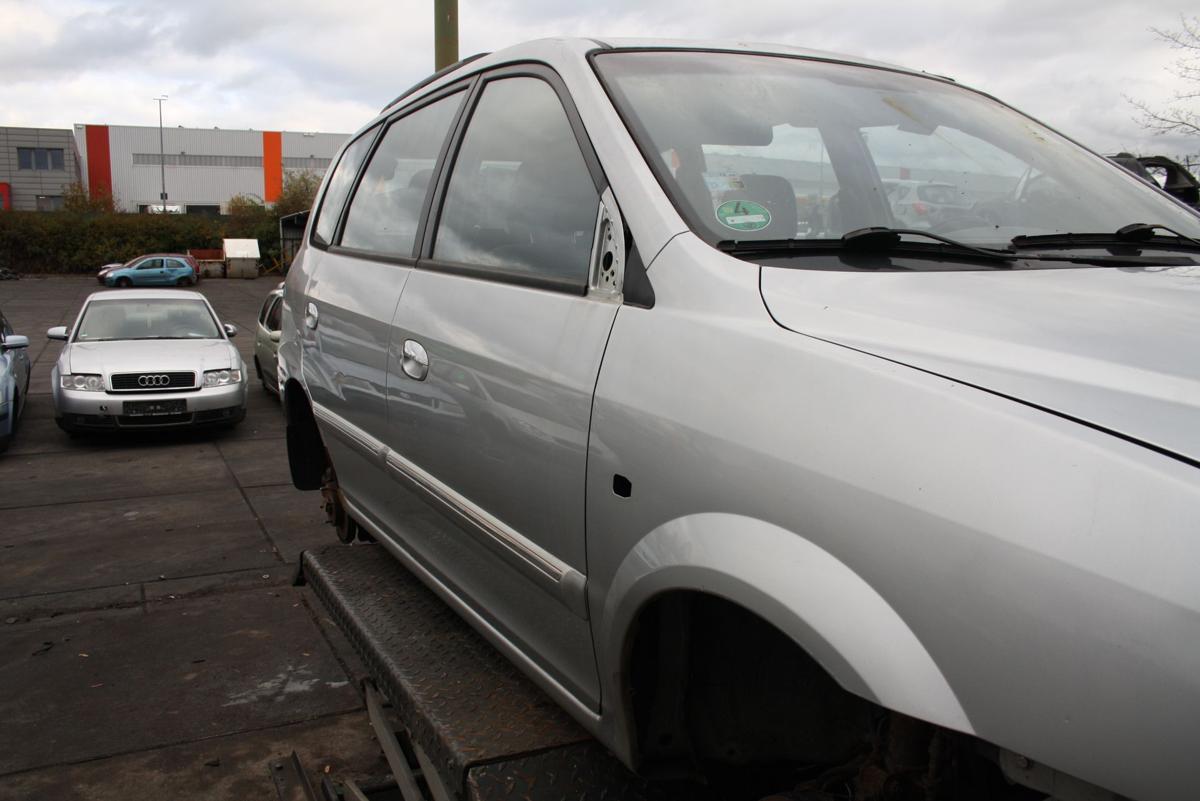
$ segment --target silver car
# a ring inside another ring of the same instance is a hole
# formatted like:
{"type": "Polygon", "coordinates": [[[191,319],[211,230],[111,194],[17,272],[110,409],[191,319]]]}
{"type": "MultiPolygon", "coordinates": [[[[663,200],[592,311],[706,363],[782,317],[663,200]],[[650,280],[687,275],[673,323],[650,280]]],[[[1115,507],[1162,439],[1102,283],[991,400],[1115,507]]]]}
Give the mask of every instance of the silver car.
{"type": "Polygon", "coordinates": [[[556,40],[531,43],[465,63],[409,91],[349,140],[328,175],[287,282],[279,357],[293,481],[301,489],[329,488],[344,504],[343,539],[365,530],[423,579],[622,759],[647,775],[780,777],[778,789],[918,797],[964,783],[957,797],[993,797],[971,783],[1024,784],[1032,797],[1176,799],[1195,797],[1192,763],[1200,721],[1200,218],[1165,194],[999,101],[934,75],[790,47],[556,40]],[[952,181],[965,210],[923,231],[898,232],[884,180],[952,181]],[[797,198],[825,198],[821,226],[798,226],[797,198]]]}
{"type": "Polygon", "coordinates": [[[8,449],[17,430],[20,419],[27,402],[31,365],[28,353],[29,342],[27,336],[16,334],[4,314],[0,310],[0,454],[8,449]]]}
{"type": "Polygon", "coordinates": [[[254,364],[256,375],[265,390],[271,393],[278,393],[277,370],[277,355],[281,333],[281,325],[284,284],[282,283],[268,294],[261,307],[256,326],[254,364]]]}
{"type": "Polygon", "coordinates": [[[238,332],[232,324],[221,325],[209,302],[200,293],[174,290],[120,290],[92,293],[85,302],[73,326],[50,328],[48,338],[67,341],[52,371],[51,381],[56,420],[62,429],[72,434],[93,431],[215,425],[234,426],[245,417],[246,369],[237,348],[228,340],[238,332]]]}

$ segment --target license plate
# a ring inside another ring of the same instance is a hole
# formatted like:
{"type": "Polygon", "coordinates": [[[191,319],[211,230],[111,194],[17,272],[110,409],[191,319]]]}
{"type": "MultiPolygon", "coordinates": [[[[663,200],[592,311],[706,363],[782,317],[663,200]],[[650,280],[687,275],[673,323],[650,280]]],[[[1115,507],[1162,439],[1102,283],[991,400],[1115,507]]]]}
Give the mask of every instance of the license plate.
{"type": "Polygon", "coordinates": [[[180,399],[157,401],[128,401],[124,403],[124,415],[129,416],[152,416],[181,414],[186,412],[186,400],[180,399]]]}

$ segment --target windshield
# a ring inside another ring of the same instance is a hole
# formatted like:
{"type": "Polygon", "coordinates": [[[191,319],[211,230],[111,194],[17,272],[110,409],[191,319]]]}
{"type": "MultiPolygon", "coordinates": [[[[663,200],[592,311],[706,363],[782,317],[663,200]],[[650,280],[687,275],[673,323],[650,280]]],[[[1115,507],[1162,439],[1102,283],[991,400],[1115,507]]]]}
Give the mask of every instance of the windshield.
{"type": "Polygon", "coordinates": [[[878,69],[766,55],[678,51],[659,52],[613,51],[596,54],[596,67],[642,150],[689,225],[707,241],[775,239],[835,239],[852,230],[875,226],[920,229],[979,245],[1003,245],[1017,235],[1113,232],[1131,222],[1158,222],[1193,237],[1200,236],[1200,218],[1115,165],[990,98],[940,80],[878,69]]]}
{"type": "Polygon", "coordinates": [[[87,305],[78,326],[75,341],[82,342],[153,339],[221,339],[222,335],[208,306],[201,300],[165,298],[94,300],[87,305]]]}

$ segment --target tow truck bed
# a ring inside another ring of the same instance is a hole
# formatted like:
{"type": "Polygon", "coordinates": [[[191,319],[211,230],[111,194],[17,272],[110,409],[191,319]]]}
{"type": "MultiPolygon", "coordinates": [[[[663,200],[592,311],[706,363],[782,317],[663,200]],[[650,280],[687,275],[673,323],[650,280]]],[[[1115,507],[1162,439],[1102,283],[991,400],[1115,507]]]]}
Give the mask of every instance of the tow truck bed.
{"type": "Polygon", "coordinates": [[[671,796],[667,787],[647,782],[631,773],[447,606],[378,544],[335,545],[303,554],[302,575],[357,650],[378,688],[385,696],[448,793],[465,801],[491,801],[495,799],[657,799],[671,796]]]}

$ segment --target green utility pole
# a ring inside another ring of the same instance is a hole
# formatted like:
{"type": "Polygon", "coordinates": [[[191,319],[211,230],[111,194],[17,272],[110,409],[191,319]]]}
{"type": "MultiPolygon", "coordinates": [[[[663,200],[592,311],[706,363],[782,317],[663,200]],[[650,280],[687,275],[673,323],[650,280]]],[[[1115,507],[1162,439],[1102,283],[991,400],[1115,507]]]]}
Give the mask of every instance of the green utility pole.
{"type": "Polygon", "coordinates": [[[439,70],[458,61],[458,39],[457,0],[435,0],[435,70],[439,70]]]}

